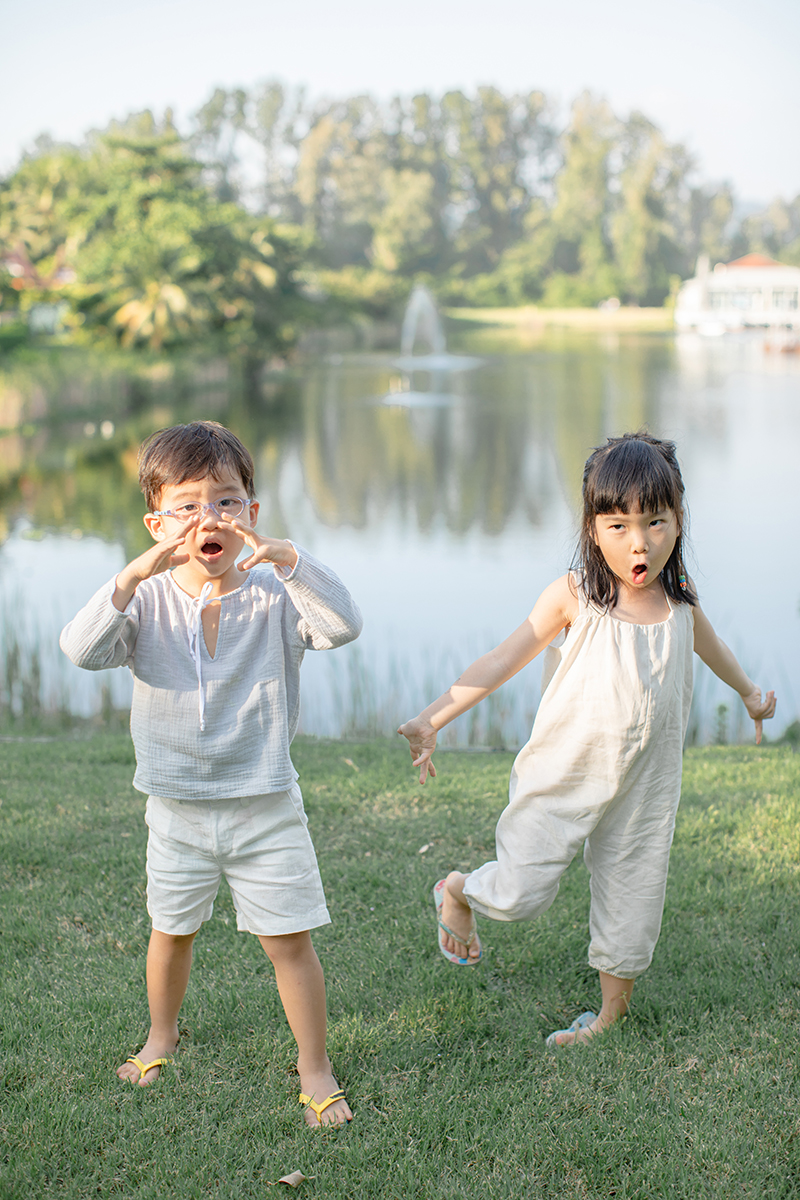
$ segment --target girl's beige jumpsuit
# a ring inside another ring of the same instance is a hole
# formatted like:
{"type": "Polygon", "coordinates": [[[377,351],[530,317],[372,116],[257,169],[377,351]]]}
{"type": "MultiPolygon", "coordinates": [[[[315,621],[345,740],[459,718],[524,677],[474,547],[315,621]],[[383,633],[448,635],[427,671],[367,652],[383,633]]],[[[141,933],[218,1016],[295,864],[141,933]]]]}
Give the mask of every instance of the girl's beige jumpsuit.
{"type": "Polygon", "coordinates": [[[542,698],[529,741],[517,757],[511,774],[509,804],[497,822],[495,859],[469,874],[463,894],[474,911],[500,921],[532,919],[549,909],[557,893],[561,876],[582,845],[591,880],[589,965],[619,978],[633,979],[649,967],[660,930],[672,838],[680,794],[683,744],[691,704],[693,671],[693,613],[688,603],[671,604],[667,620],[650,626],[623,622],[587,603],[579,587],[580,612],[559,647],[549,646],[545,654],[542,698]]]}

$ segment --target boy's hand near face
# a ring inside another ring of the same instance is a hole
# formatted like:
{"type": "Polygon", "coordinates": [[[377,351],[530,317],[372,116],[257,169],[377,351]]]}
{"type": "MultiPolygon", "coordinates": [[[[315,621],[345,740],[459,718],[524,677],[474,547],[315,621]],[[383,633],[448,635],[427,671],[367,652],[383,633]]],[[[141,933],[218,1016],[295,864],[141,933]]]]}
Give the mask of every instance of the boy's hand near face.
{"type": "Polygon", "coordinates": [[[120,612],[124,612],[131,600],[138,585],[146,579],[175,567],[182,565],[189,561],[189,554],[179,552],[188,533],[198,525],[200,518],[195,518],[184,525],[172,536],[159,541],[141,555],[129,563],[117,576],[115,590],[112,596],[112,603],[120,612]]]}
{"type": "Polygon", "coordinates": [[[293,570],[298,560],[298,555],[291,543],[286,540],[260,536],[249,524],[242,523],[241,519],[225,516],[220,519],[220,525],[228,526],[248,545],[253,549],[253,554],[237,563],[238,571],[246,571],[263,562],[274,564],[290,571],[293,570]]]}

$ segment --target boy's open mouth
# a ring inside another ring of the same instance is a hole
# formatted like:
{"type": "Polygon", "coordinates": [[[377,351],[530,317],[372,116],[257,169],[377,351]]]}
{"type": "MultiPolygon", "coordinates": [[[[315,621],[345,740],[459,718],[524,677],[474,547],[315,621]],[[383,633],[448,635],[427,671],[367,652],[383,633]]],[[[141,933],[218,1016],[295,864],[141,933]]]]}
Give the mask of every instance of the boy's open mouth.
{"type": "Polygon", "coordinates": [[[201,548],[201,552],[208,557],[212,557],[221,553],[223,549],[222,545],[218,542],[214,540],[209,540],[204,542],[201,548]]]}
{"type": "Polygon", "coordinates": [[[647,565],[643,563],[639,563],[634,566],[633,573],[634,580],[641,580],[647,572],[647,565]]]}

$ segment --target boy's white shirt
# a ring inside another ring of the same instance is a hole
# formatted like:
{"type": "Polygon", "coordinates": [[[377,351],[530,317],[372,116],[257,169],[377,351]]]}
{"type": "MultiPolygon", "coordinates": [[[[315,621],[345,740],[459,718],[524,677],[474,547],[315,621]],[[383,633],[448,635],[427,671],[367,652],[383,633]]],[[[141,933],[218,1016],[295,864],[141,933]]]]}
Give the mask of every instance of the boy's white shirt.
{"type": "Polygon", "coordinates": [[[287,789],[297,778],[289,752],[299,719],[299,670],[306,649],[330,649],[355,639],[362,628],[361,614],[337,575],[297,546],[298,560],[291,572],[265,564],[253,567],[240,587],[222,596],[218,640],[213,660],[199,637],[200,672],[190,648],[190,628],[199,602],[181,590],[168,571],[141,582],[124,613],[111,604],[116,580],[108,581],[61,632],[60,647],[76,665],[93,671],[127,665],[135,676],[130,725],[138,762],[133,785],[145,793],[178,799],[211,800],[255,795],[287,789]],[[203,689],[204,729],[199,714],[198,687],[203,689]]]}

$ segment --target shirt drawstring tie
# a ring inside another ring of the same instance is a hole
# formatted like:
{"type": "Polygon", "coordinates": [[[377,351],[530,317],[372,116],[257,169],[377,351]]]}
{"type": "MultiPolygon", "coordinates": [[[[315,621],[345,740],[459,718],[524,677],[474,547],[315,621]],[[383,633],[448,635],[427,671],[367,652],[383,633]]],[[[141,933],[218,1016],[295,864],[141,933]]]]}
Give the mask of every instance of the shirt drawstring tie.
{"type": "Polygon", "coordinates": [[[205,700],[202,678],[201,642],[201,616],[203,608],[208,604],[212,585],[210,581],[204,584],[199,597],[192,599],[188,624],[188,633],[189,649],[195,664],[198,683],[198,705],[200,730],[205,731],[205,722],[204,718],[205,700]]]}

